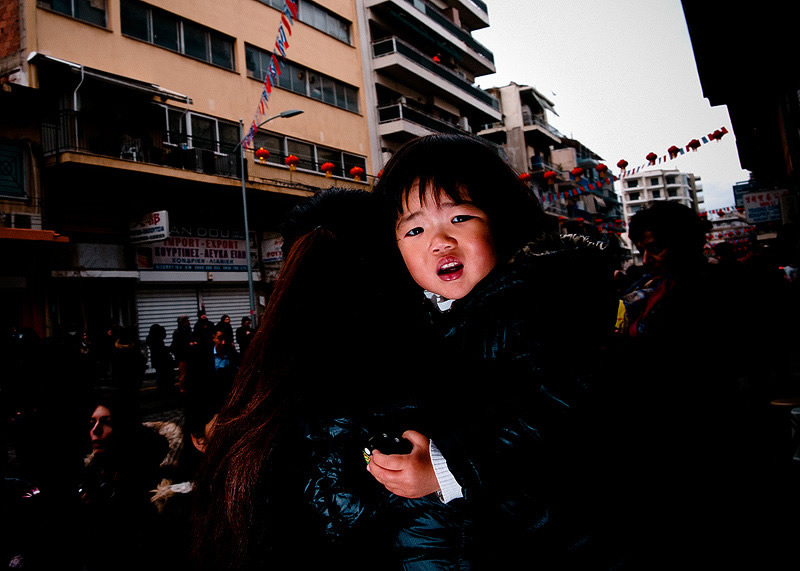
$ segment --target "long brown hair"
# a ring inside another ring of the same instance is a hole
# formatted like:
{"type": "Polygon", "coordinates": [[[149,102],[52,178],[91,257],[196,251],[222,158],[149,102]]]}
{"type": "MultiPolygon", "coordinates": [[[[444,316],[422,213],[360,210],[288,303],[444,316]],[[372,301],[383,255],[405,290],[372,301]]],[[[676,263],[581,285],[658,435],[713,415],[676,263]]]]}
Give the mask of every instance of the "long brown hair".
{"type": "Polygon", "coordinates": [[[321,375],[316,375],[321,352],[327,357],[356,349],[348,344],[353,336],[374,333],[357,330],[365,321],[352,318],[357,309],[361,283],[373,281],[376,264],[384,263],[391,246],[376,243],[374,226],[380,223],[374,212],[374,199],[363,192],[328,191],[310,202],[309,212],[284,233],[291,245],[259,326],[210,437],[205,459],[196,479],[194,530],[196,545],[195,554],[204,569],[242,569],[248,560],[254,501],[258,492],[262,468],[276,447],[294,401],[303,395],[320,390],[321,375]]]}

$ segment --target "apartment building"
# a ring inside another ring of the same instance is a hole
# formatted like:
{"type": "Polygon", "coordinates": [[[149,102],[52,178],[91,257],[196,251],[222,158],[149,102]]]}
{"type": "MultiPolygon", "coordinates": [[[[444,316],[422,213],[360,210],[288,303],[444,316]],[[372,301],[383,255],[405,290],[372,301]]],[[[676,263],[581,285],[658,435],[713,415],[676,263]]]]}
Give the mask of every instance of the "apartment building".
{"type": "Polygon", "coordinates": [[[641,170],[632,174],[625,174],[620,181],[622,189],[622,198],[625,226],[627,226],[631,217],[637,212],[655,201],[662,200],[676,201],[698,212],[702,211],[704,202],[702,191],[701,179],[693,174],[681,172],[676,169],[654,169],[641,170]]]}
{"type": "Polygon", "coordinates": [[[266,302],[280,257],[279,221],[298,200],[331,185],[366,187],[373,174],[358,18],[354,0],[228,0],[3,0],[0,12],[0,162],[11,175],[0,177],[0,248],[7,253],[0,268],[0,312],[4,326],[29,327],[46,336],[60,330],[100,330],[110,325],[138,325],[142,340],[151,323],[159,322],[171,332],[180,313],[194,317],[201,306],[215,322],[224,312],[237,321],[266,302]],[[248,137],[243,158],[240,142],[248,137]]]}
{"type": "Polygon", "coordinates": [[[563,231],[590,234],[601,233],[603,228],[616,230],[616,222],[621,216],[620,204],[610,178],[602,176],[596,167],[602,164],[602,158],[579,142],[563,135],[549,123],[548,113],[556,114],[553,102],[532,86],[512,84],[488,89],[500,102],[502,117],[500,121],[484,125],[478,134],[501,148],[512,166],[520,173],[528,173],[529,182],[549,214],[558,219],[563,231]],[[574,169],[581,169],[581,176],[576,178],[574,169]]]}
{"type": "Polygon", "coordinates": [[[361,25],[364,61],[366,113],[372,135],[372,169],[377,173],[396,149],[411,138],[435,132],[476,134],[481,125],[501,120],[499,99],[474,85],[474,78],[495,72],[494,55],[472,37],[472,31],[490,26],[487,5],[481,0],[357,0],[361,25]]]}

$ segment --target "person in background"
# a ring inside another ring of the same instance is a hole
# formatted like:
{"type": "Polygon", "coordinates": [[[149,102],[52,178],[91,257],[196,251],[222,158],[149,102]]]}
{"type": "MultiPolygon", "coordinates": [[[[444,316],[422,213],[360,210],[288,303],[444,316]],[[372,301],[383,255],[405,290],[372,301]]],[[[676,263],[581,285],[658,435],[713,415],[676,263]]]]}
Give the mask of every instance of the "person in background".
{"type": "Polygon", "coordinates": [[[158,389],[162,394],[167,395],[174,391],[175,385],[175,378],[174,371],[175,365],[172,355],[166,345],[166,339],[167,333],[165,328],[159,324],[153,324],[150,328],[146,341],[149,351],[151,363],[156,372],[156,381],[158,389]]]}
{"type": "Polygon", "coordinates": [[[215,328],[216,331],[222,331],[226,338],[228,342],[233,343],[234,339],[233,331],[230,318],[227,314],[223,314],[220,319],[215,328]]]}
{"type": "Polygon", "coordinates": [[[193,341],[192,336],[192,330],[188,316],[182,315],[177,318],[177,327],[173,332],[170,350],[177,363],[177,385],[181,392],[186,391],[186,379],[191,353],[191,349],[193,341]]]}
{"type": "Polygon", "coordinates": [[[128,395],[129,399],[135,399],[138,391],[141,387],[143,382],[146,368],[146,358],[143,352],[136,334],[133,328],[125,327],[120,329],[119,338],[115,341],[112,356],[112,364],[111,368],[112,380],[115,388],[128,395]]]}
{"type": "Polygon", "coordinates": [[[252,327],[252,319],[248,316],[243,316],[241,322],[241,326],[236,329],[236,341],[239,347],[239,352],[243,357],[250,344],[255,333],[252,327]]]}
{"type": "Polygon", "coordinates": [[[135,407],[123,393],[100,394],[91,403],[88,429],[91,452],[85,459],[84,475],[78,491],[80,529],[83,536],[79,541],[82,558],[90,571],[112,569],[128,570],[148,568],[150,559],[155,556],[149,549],[153,539],[156,512],[148,500],[149,491],[158,485],[160,463],[168,448],[168,442],[155,432],[143,426],[138,417],[135,407]]]}
{"type": "Polygon", "coordinates": [[[639,455],[624,461],[631,485],[646,495],[654,474],[659,474],[666,485],[646,503],[635,506],[633,520],[650,521],[656,533],[643,538],[641,549],[666,553],[663,565],[674,565],[688,557],[701,566],[775,568],[786,554],[789,504],[778,499],[787,489],[788,467],[780,452],[782,438],[769,407],[776,393],[775,328],[767,326],[781,311],[775,303],[781,297],[768,293],[746,277],[745,268],[709,262],[703,251],[709,225],[690,208],[674,201],[660,201],[636,213],[630,221],[629,236],[643,257],[644,275],[622,296],[628,324],[620,343],[619,359],[627,364],[617,405],[626,411],[626,426],[619,426],[618,436],[631,439],[639,455]],[[744,332],[758,332],[745,347],[740,344],[744,332]],[[766,499],[769,492],[777,494],[775,501],[766,499]],[[643,430],[630,430],[631,424],[643,430]]]}

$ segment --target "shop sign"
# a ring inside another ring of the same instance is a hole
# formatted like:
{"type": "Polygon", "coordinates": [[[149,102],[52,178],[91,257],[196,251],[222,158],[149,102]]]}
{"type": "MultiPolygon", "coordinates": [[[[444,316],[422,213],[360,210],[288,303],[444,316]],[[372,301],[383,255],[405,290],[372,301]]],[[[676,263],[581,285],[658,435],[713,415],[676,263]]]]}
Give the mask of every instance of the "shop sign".
{"type": "Polygon", "coordinates": [[[142,218],[130,224],[129,233],[130,243],[144,243],[167,239],[170,234],[168,212],[165,210],[145,214],[142,218]]]}
{"type": "Polygon", "coordinates": [[[744,205],[748,221],[752,223],[757,223],[781,220],[781,197],[787,192],[784,190],[766,190],[762,191],[754,192],[743,195],[744,205]]]}
{"type": "Polygon", "coordinates": [[[247,271],[247,244],[245,240],[222,238],[194,237],[173,236],[137,249],[137,265],[139,269],[152,270],[207,271],[247,271]]]}
{"type": "Polygon", "coordinates": [[[262,263],[271,263],[283,261],[282,245],[283,246],[283,236],[273,234],[273,235],[264,238],[261,245],[262,257],[262,263]]]}

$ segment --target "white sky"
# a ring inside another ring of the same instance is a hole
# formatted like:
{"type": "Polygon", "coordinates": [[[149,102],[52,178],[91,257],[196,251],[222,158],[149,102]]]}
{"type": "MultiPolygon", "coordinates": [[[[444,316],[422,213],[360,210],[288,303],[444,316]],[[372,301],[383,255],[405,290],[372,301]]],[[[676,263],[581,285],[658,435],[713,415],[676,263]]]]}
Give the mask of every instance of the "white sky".
{"type": "Polygon", "coordinates": [[[565,135],[578,140],[601,157],[611,170],[617,173],[616,162],[625,158],[631,167],[646,164],[645,156],[651,151],[663,156],[672,144],[684,148],[691,139],[698,138],[724,126],[730,132],[721,139],[654,168],[675,168],[701,177],[706,211],[734,205],[732,184],[749,179],[749,173],[741,168],[727,108],[723,106],[711,107],[703,96],[680,0],[485,0],[488,4],[490,28],[473,32],[474,37],[494,53],[497,73],[479,78],[476,83],[484,88],[512,83],[533,86],[552,101],[558,116],[548,114],[549,122],[565,135]]]}

